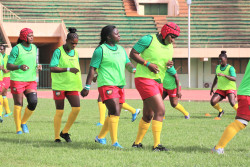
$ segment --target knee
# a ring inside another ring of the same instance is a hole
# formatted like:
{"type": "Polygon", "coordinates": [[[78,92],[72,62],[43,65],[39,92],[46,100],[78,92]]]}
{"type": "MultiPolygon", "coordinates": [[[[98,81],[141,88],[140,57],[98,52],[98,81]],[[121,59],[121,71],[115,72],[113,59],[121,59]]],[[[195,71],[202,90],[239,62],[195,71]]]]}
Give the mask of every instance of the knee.
{"type": "Polygon", "coordinates": [[[33,111],[33,109],[34,111],[37,105],[37,93],[36,92],[32,92],[28,94],[26,94],[26,97],[28,102],[28,106],[27,106],[29,110],[33,111]]]}
{"type": "Polygon", "coordinates": [[[150,122],[152,120],[153,116],[153,114],[143,114],[143,120],[147,122],[150,122]]]}
{"type": "Polygon", "coordinates": [[[210,103],[213,107],[215,104],[216,103],[212,100],[210,100],[210,103]]]}
{"type": "Polygon", "coordinates": [[[230,104],[233,108],[235,104],[235,101],[230,101],[230,104]]]}
{"type": "Polygon", "coordinates": [[[178,103],[174,102],[171,102],[171,105],[174,109],[176,107],[178,103]]]}

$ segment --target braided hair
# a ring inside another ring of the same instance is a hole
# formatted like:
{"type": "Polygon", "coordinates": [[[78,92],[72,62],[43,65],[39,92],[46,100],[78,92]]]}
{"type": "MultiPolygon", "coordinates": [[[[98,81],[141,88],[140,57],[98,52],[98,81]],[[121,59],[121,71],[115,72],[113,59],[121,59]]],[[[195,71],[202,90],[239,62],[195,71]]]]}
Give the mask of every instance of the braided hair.
{"type": "Polygon", "coordinates": [[[101,41],[100,39],[99,45],[101,45],[105,42],[107,42],[107,38],[113,31],[116,27],[113,25],[108,25],[102,28],[100,36],[101,36],[101,41]]]}
{"type": "Polygon", "coordinates": [[[72,40],[76,38],[78,39],[78,34],[76,33],[77,31],[77,29],[73,27],[69,27],[68,29],[69,33],[67,34],[67,38],[68,40],[72,40]]]}
{"type": "Polygon", "coordinates": [[[225,50],[222,50],[220,55],[219,56],[219,57],[223,57],[227,59],[227,55],[225,50]]]}

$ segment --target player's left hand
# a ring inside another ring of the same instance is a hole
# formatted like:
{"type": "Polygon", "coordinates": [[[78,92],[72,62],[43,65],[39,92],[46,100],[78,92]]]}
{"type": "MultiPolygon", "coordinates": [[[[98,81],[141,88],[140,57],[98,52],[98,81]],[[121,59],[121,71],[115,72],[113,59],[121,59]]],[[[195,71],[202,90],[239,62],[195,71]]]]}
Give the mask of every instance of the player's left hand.
{"type": "Polygon", "coordinates": [[[85,89],[84,88],[81,92],[81,96],[84,98],[85,97],[89,94],[89,90],[85,89]]]}

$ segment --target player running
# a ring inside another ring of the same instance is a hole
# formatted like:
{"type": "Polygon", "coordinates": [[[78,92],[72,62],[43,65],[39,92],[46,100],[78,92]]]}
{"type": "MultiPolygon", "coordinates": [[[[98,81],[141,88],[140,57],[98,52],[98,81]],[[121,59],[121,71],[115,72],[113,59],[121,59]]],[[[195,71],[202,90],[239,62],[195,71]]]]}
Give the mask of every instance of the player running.
{"type": "MultiPolygon", "coordinates": [[[[236,73],[234,67],[228,64],[227,63],[227,56],[226,51],[221,51],[221,53],[219,56],[219,60],[220,64],[216,67],[216,74],[211,88],[210,95],[214,94],[213,95],[210,102],[213,107],[219,111],[219,113],[217,117],[214,119],[219,120],[220,120],[222,115],[224,114],[224,112],[218,103],[227,97],[228,97],[230,104],[235,110],[236,111],[237,111],[238,105],[235,101],[236,95],[236,73]],[[214,92],[213,88],[214,88],[217,83],[217,89],[215,93],[214,92]]],[[[211,115],[207,114],[205,115],[209,116],[211,115]]]]}

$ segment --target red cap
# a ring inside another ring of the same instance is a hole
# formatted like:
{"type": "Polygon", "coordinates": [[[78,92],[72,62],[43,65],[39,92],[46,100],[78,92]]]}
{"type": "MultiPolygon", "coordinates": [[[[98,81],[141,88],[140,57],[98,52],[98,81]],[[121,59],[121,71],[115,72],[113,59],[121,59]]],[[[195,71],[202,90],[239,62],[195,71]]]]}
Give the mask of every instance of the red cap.
{"type": "Polygon", "coordinates": [[[23,28],[20,32],[20,37],[19,35],[20,40],[26,41],[27,43],[27,36],[29,33],[33,33],[33,31],[31,29],[27,28],[23,28]]]}
{"type": "Polygon", "coordinates": [[[172,22],[170,22],[166,24],[162,27],[161,32],[163,39],[165,39],[168,34],[172,34],[178,37],[180,33],[180,29],[178,25],[172,22]]]}

